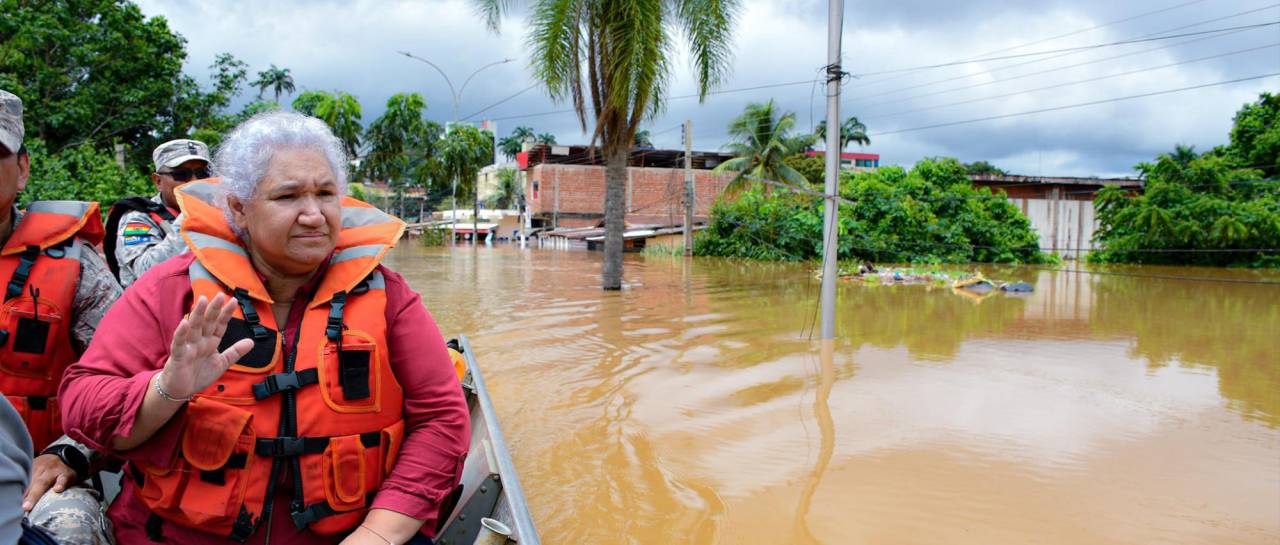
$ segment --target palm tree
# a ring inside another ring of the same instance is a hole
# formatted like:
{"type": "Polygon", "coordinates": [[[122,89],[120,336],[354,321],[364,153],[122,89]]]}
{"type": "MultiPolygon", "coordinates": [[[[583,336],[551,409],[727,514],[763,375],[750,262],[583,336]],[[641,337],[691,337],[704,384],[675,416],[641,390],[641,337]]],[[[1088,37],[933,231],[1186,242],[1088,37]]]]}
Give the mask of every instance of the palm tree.
{"type": "Polygon", "coordinates": [[[292,106],[297,111],[323,120],[343,142],[349,156],[355,157],[359,148],[360,139],[363,129],[360,123],[362,114],[361,106],[355,97],[342,91],[331,93],[320,91],[307,91],[300,94],[293,102],[292,106]]]}
{"type": "Polygon", "coordinates": [[[556,138],[554,134],[550,133],[542,133],[537,136],[535,142],[539,144],[548,145],[556,145],[556,138]]]}
{"type": "Polygon", "coordinates": [[[635,133],[633,140],[633,147],[638,148],[647,148],[652,149],[653,145],[651,140],[650,131],[646,130],[642,130],[635,133]]]}
{"type": "Polygon", "coordinates": [[[486,204],[489,208],[504,209],[510,209],[517,206],[523,193],[523,187],[519,170],[508,167],[499,169],[497,173],[498,181],[497,192],[489,197],[486,204]]]}
{"type": "MultiPolygon", "coordinates": [[[[842,152],[850,143],[857,143],[861,146],[869,145],[871,141],[866,132],[867,128],[857,117],[851,116],[841,124],[840,135],[840,144],[842,152]]],[[[815,129],[814,134],[818,140],[825,142],[826,134],[826,120],[820,121],[815,129]]]]}
{"type": "Polygon", "coordinates": [[[783,162],[788,157],[802,151],[802,146],[812,140],[792,137],[788,134],[795,124],[794,112],[779,113],[773,100],[763,103],[750,103],[741,115],[730,122],[729,135],[736,140],[728,144],[724,148],[737,156],[715,167],[714,172],[738,172],[724,191],[731,195],[737,193],[761,179],[785,182],[794,185],[803,187],[808,184],[803,175],[783,162]]]}
{"type": "Polygon", "coordinates": [[[499,140],[498,145],[503,154],[510,159],[514,159],[519,152],[523,150],[523,144],[527,142],[534,142],[536,138],[533,128],[525,126],[517,126],[509,136],[499,140]]]}
{"type": "MultiPolygon", "coordinates": [[[[667,0],[643,2],[636,0],[528,0],[532,13],[528,20],[533,72],[544,83],[553,99],[571,101],[585,132],[589,118],[594,121],[591,144],[600,143],[606,164],[605,237],[602,282],[604,290],[621,289],[626,167],[635,134],[641,124],[662,111],[677,45],[671,31],[681,32],[687,40],[700,97],[704,99],[710,88],[722,82],[728,71],[732,28],[740,0],[667,0]]],[[[490,28],[496,30],[502,15],[515,3],[508,0],[474,0],[484,13],[490,28]]]]}
{"type": "MultiPolygon", "coordinates": [[[[445,136],[440,148],[441,161],[445,172],[453,177],[464,195],[470,194],[473,205],[473,236],[478,239],[476,228],[478,221],[478,205],[476,177],[480,169],[491,162],[493,157],[492,138],[487,132],[471,126],[458,124],[452,127],[445,136]]],[[[453,207],[456,214],[456,192],[453,207]]]]}
{"type": "MultiPolygon", "coordinates": [[[[401,202],[405,187],[416,186],[427,188],[432,180],[431,175],[434,169],[422,163],[433,161],[436,156],[435,149],[440,131],[439,126],[425,120],[423,116],[426,104],[422,96],[416,93],[406,94],[400,93],[389,98],[386,111],[371,124],[365,135],[368,148],[360,169],[360,177],[386,181],[395,188],[401,202]]],[[[399,213],[403,216],[403,208],[399,213]]]]}
{"type": "Polygon", "coordinates": [[[282,93],[286,93],[292,94],[295,90],[295,84],[289,68],[277,68],[273,63],[269,69],[258,72],[258,79],[251,83],[252,86],[260,88],[258,98],[261,99],[263,94],[267,88],[271,88],[274,92],[275,102],[279,103],[279,97],[282,93]]]}

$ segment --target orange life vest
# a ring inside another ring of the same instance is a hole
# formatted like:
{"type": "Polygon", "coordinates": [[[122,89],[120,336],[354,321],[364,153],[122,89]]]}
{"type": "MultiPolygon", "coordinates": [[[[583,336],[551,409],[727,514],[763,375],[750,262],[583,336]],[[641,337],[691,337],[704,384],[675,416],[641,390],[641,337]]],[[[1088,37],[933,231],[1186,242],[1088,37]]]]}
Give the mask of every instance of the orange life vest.
{"type": "Polygon", "coordinates": [[[70,334],[74,299],[81,273],[80,256],[102,240],[104,233],[98,204],[73,201],[39,201],[31,204],[0,252],[0,282],[7,282],[0,312],[0,390],[17,409],[26,425],[37,453],[63,434],[56,395],[64,370],[78,359],[70,334]]]}
{"type": "Polygon", "coordinates": [[[240,303],[221,343],[222,349],[243,338],[255,339],[255,348],[188,404],[180,452],[171,468],[138,464],[141,484],[137,493],[157,518],[245,542],[270,510],[283,473],[290,476],[292,521],[299,527],[324,535],[350,530],[362,521],[376,491],[394,466],[403,434],[403,392],[390,367],[387,344],[385,280],[375,268],[402,233],[404,222],[350,197],[343,200],[342,228],[334,254],[303,317],[293,346],[286,348],[270,307],[272,300],[216,202],[218,189],[212,180],[189,183],[178,189],[178,199],[185,218],[181,233],[196,258],[189,269],[194,301],[224,293],[240,303]]]}

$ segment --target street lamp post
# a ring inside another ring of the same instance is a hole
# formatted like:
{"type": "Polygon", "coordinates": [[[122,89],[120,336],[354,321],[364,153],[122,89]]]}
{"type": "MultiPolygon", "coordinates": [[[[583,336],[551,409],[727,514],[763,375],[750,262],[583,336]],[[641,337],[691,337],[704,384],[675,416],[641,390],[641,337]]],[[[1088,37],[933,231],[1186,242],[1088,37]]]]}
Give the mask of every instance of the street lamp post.
{"type": "MultiPolygon", "coordinates": [[[[424,58],[412,54],[406,51],[399,51],[400,54],[428,65],[435,69],[443,78],[449,87],[452,97],[453,114],[452,121],[457,124],[458,118],[461,94],[465,91],[466,87],[479,72],[491,67],[512,62],[517,59],[509,58],[487,64],[473,71],[464,81],[461,87],[456,90],[446,73],[439,66],[424,58]]],[[[451,244],[456,245],[456,193],[458,181],[455,176],[452,184],[451,199],[452,203],[451,226],[451,244]]],[[[473,241],[478,241],[478,234],[474,226],[479,218],[473,218],[473,241]]]]}

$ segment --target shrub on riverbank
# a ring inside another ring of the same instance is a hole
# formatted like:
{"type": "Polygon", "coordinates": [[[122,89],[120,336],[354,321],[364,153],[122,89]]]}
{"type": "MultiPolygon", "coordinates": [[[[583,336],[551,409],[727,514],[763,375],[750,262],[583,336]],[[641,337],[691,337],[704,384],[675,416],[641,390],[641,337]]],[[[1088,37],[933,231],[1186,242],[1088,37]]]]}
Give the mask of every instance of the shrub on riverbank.
{"type": "MultiPolygon", "coordinates": [[[[840,196],[858,204],[839,206],[839,258],[883,262],[938,263],[982,262],[1041,263],[1047,258],[1038,250],[1038,239],[1027,218],[1001,194],[973,188],[965,176],[965,167],[953,158],[920,160],[909,172],[899,167],[884,167],[873,173],[841,173],[840,196]]],[[[695,254],[769,260],[819,260],[822,246],[822,207],[819,199],[807,194],[776,189],[767,195],[757,186],[733,198],[725,198],[712,207],[710,226],[696,236],[695,254]]]]}
{"type": "Polygon", "coordinates": [[[1179,146],[1172,152],[1161,155],[1154,163],[1142,163],[1136,168],[1147,177],[1143,194],[1136,197],[1114,187],[1101,191],[1095,202],[1099,227],[1093,239],[1106,250],[1092,252],[1089,257],[1092,262],[1175,264],[1222,266],[1280,267],[1280,254],[1255,250],[1280,247],[1280,150],[1280,95],[1263,94],[1257,102],[1247,104],[1237,113],[1229,144],[1200,155],[1188,146],[1179,146]]]}

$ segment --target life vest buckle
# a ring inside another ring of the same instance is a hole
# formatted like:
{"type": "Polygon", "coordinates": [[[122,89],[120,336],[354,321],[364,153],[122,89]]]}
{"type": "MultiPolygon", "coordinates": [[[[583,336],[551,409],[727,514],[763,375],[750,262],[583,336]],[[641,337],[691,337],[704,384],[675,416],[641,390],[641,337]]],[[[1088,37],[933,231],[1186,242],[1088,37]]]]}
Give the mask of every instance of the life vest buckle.
{"type": "Polygon", "coordinates": [[[304,386],[319,383],[318,369],[312,368],[299,371],[273,374],[266,377],[266,379],[252,386],[255,399],[262,400],[270,396],[284,391],[297,390],[304,386]]]}

